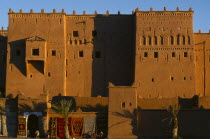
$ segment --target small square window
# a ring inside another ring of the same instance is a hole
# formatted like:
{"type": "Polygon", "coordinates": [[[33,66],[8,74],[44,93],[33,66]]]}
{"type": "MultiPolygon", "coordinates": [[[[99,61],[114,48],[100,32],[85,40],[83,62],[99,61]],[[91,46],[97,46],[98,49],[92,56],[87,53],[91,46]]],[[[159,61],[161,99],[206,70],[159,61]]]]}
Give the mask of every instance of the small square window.
{"type": "Polygon", "coordinates": [[[30,75],[30,79],[31,78],[34,76],[30,75]]]}
{"type": "Polygon", "coordinates": [[[148,52],[144,52],[144,57],[148,57],[148,52]]]}
{"type": "Polygon", "coordinates": [[[188,57],[188,53],[186,52],[184,52],[184,57],[188,57]]]}
{"type": "Polygon", "coordinates": [[[73,37],[79,37],[79,35],[78,31],[73,31],[73,37]]]}
{"type": "Polygon", "coordinates": [[[84,55],[83,51],[79,51],[79,57],[84,57],[84,55]]]}
{"type": "Polygon", "coordinates": [[[39,49],[32,49],[32,55],[37,56],[39,56],[39,49]]]}
{"type": "Polygon", "coordinates": [[[52,50],[52,56],[56,56],[56,50],[52,50]]]}
{"type": "Polygon", "coordinates": [[[175,52],[172,52],[172,57],[175,57],[175,52]]]}
{"type": "Polygon", "coordinates": [[[101,58],[101,52],[100,51],[96,51],[95,54],[95,58],[101,58]]]}
{"type": "Polygon", "coordinates": [[[154,58],[158,58],[158,52],[154,52],[154,58]]]}
{"type": "Polygon", "coordinates": [[[95,29],[93,32],[92,30],[92,37],[96,37],[97,35],[97,33],[95,29]]]}

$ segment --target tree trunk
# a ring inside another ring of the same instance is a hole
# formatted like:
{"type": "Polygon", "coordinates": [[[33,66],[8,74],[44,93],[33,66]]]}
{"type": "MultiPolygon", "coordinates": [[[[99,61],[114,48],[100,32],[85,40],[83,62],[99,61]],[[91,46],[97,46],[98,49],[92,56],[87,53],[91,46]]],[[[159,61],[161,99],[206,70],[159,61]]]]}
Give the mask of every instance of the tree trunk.
{"type": "Polygon", "coordinates": [[[178,137],[178,127],[174,128],[173,129],[173,138],[178,137]]]}
{"type": "Polygon", "coordinates": [[[6,114],[3,114],[2,117],[2,129],[3,127],[2,132],[3,130],[3,136],[8,136],[6,122],[6,114]]]}
{"type": "Polygon", "coordinates": [[[68,117],[63,119],[66,121],[64,121],[65,123],[64,128],[65,138],[68,139],[69,139],[69,135],[68,124],[68,117]]]}

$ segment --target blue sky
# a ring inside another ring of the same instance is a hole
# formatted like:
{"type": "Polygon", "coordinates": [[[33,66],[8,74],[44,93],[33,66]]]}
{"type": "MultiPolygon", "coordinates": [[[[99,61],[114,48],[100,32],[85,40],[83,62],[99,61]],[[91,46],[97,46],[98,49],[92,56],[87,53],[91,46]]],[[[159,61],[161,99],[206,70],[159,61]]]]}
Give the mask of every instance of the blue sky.
{"type": "Polygon", "coordinates": [[[24,12],[29,12],[31,8],[36,12],[40,12],[42,8],[47,12],[52,12],[52,9],[57,9],[57,11],[61,11],[61,9],[65,9],[66,13],[71,14],[73,10],[77,10],[77,14],[82,14],[83,10],[86,10],[87,14],[92,14],[96,10],[101,14],[105,13],[109,9],[111,14],[116,14],[120,9],[122,14],[130,14],[132,10],[138,7],[140,10],[145,11],[149,10],[150,7],[153,7],[155,11],[163,10],[164,5],[168,10],[173,11],[179,6],[181,10],[185,11],[189,10],[189,7],[192,7],[194,11],[194,32],[197,32],[200,28],[204,32],[208,32],[210,29],[210,0],[0,0],[0,26],[4,26],[6,28],[8,25],[8,15],[7,15],[9,8],[12,8],[15,12],[19,12],[19,9],[23,9],[24,12]]]}

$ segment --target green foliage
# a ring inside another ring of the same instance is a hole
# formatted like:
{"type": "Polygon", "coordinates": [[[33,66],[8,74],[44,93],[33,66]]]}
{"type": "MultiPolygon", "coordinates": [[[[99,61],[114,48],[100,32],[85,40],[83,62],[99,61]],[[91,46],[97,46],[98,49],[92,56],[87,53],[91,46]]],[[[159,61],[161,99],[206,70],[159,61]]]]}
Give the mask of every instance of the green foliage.
{"type": "Polygon", "coordinates": [[[60,102],[52,102],[52,109],[54,112],[59,114],[62,115],[63,119],[64,118],[68,117],[69,113],[70,113],[74,111],[74,108],[72,106],[72,100],[61,99],[60,102]]]}

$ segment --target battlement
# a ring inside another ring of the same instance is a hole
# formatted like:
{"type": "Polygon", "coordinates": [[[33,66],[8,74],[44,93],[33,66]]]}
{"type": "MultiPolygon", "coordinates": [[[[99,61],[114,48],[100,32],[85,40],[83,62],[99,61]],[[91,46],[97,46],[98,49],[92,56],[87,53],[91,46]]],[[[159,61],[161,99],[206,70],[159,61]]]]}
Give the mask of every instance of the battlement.
{"type": "MultiPolygon", "coordinates": [[[[149,11],[141,11],[139,10],[141,9],[137,8],[130,13],[132,13],[131,15],[135,14],[136,13],[151,13],[149,14],[153,13],[151,14],[160,13],[172,13],[170,12],[176,13],[180,13],[187,12],[192,13],[193,11],[193,9],[191,8],[189,8],[189,11],[180,11],[180,8],[178,7],[177,6],[176,11],[167,11],[167,9],[168,8],[164,7],[163,11],[154,11],[153,7],[152,9],[151,7],[149,11]]],[[[28,12],[24,13],[22,9],[19,10],[19,12],[15,12],[11,9],[9,9],[9,13],[7,14],[66,14],[65,9],[62,9],[61,12],[57,12],[57,10],[55,9],[53,9],[52,13],[45,13],[45,10],[43,9],[42,8],[40,13],[35,13],[33,9],[30,9],[30,12],[26,13],[28,12]]],[[[109,10],[107,10],[105,14],[98,14],[98,11],[94,11],[94,13],[92,14],[87,14],[86,11],[83,11],[83,14],[76,14],[78,13],[74,10],[73,9],[72,14],[67,14],[70,15],[121,15],[121,11],[119,9],[117,13],[118,14],[111,14],[109,10]]]]}

